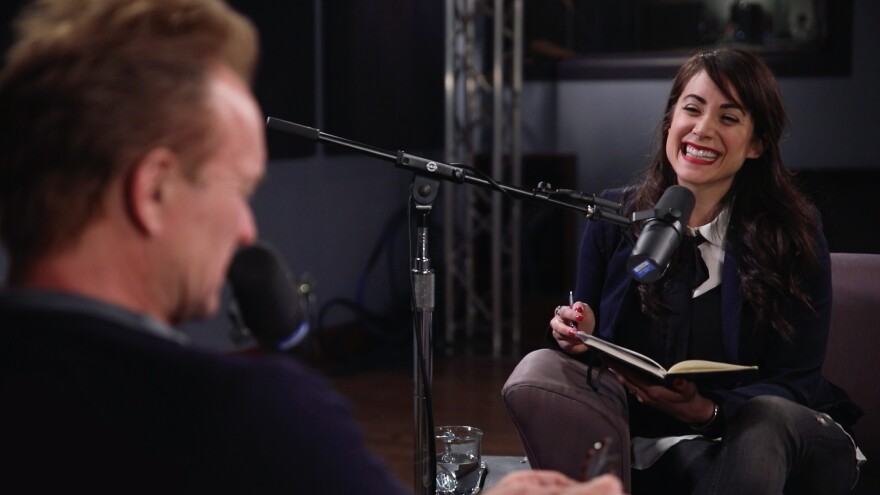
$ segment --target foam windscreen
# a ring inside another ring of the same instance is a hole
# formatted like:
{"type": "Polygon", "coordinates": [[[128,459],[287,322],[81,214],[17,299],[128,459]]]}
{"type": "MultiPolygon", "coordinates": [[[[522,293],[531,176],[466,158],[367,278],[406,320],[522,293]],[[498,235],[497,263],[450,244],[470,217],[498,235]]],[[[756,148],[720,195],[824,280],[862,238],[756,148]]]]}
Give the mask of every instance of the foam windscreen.
{"type": "Polygon", "coordinates": [[[304,317],[299,293],[294,287],[291,274],[278,253],[272,246],[264,242],[259,242],[251,246],[240,249],[233,258],[228,274],[228,278],[244,324],[263,349],[270,350],[285,350],[293,345],[292,340],[298,341],[298,334],[304,331],[303,325],[304,317]]]}

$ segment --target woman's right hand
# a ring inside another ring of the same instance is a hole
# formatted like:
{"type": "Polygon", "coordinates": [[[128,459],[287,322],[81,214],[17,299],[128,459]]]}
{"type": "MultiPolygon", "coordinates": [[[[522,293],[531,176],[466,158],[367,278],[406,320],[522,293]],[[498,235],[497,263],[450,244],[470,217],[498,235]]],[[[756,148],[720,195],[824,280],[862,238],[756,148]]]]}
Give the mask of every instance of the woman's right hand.
{"type": "Polygon", "coordinates": [[[575,331],[579,330],[589,334],[593,332],[595,325],[595,317],[591,308],[586,304],[579,301],[570,306],[558,306],[550,323],[553,337],[563,351],[572,354],[579,354],[585,352],[588,348],[579,337],[575,336],[575,331]]]}

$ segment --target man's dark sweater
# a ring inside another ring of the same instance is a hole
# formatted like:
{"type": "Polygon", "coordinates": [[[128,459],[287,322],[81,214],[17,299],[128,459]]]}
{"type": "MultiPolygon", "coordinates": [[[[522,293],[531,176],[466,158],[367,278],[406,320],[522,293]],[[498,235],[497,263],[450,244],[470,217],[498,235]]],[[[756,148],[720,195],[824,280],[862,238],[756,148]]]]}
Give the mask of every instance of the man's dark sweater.
{"type": "Polygon", "coordinates": [[[145,493],[149,492],[208,493],[396,494],[405,492],[376,457],[368,453],[344,400],[332,393],[326,380],[293,360],[280,357],[241,357],[220,355],[193,349],[158,334],[160,325],[143,316],[87,299],[55,294],[10,292],[0,294],[0,448],[0,493],[44,493],[81,488],[91,492],[145,493]],[[58,298],[66,304],[51,303],[58,298]]]}

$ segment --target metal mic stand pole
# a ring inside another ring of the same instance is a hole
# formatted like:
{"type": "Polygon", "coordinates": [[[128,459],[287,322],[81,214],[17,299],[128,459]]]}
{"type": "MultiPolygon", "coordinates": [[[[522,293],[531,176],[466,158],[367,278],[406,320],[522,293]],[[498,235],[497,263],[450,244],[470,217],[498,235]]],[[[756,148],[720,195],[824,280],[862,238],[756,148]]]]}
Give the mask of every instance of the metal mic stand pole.
{"type": "Polygon", "coordinates": [[[430,264],[428,245],[429,233],[427,218],[439,189],[439,181],[415,175],[411,187],[411,196],[417,215],[416,248],[411,270],[413,291],[414,313],[418,326],[414,340],[414,427],[415,431],[414,448],[414,494],[419,495],[433,495],[436,491],[436,469],[433,439],[433,421],[430,415],[428,396],[432,379],[432,329],[435,294],[435,276],[430,264]]]}

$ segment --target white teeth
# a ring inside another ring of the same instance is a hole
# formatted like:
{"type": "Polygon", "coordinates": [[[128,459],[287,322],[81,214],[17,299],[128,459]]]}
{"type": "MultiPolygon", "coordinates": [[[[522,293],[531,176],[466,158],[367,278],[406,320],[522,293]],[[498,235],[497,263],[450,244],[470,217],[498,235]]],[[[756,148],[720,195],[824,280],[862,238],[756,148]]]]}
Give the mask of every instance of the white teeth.
{"type": "Polygon", "coordinates": [[[705,160],[713,160],[717,158],[718,154],[714,152],[706,150],[698,149],[690,145],[687,145],[685,150],[687,155],[697,158],[705,160]]]}

